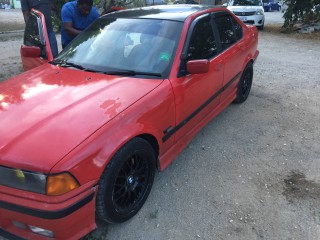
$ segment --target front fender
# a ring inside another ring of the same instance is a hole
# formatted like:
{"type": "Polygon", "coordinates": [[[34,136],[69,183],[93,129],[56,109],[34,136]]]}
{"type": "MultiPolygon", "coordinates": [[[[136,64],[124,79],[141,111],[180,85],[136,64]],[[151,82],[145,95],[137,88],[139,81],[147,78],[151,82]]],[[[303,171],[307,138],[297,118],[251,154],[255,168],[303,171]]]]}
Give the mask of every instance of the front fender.
{"type": "Polygon", "coordinates": [[[81,184],[91,181],[97,182],[106,166],[113,156],[122,146],[135,137],[144,134],[152,135],[157,140],[160,155],[167,151],[173,143],[174,138],[164,143],[161,141],[164,135],[164,131],[169,128],[175,126],[175,114],[174,95],[169,80],[164,80],[159,86],[137,101],[95,132],[77,147],[67,155],[52,168],[51,173],[55,173],[67,171],[73,174],[81,184]]]}

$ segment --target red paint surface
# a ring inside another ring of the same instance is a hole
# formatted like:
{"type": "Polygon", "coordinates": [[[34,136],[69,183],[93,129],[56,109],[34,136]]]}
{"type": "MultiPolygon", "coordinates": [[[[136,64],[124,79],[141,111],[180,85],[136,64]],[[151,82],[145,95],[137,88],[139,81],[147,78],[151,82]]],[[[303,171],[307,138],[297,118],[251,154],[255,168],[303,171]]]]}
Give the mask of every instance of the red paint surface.
{"type": "MultiPolygon", "coordinates": [[[[95,187],[104,169],[112,157],[126,142],[137,136],[150,136],[156,140],[159,150],[158,158],[160,170],[164,170],[192,139],[199,130],[234,100],[239,77],[222,93],[166,141],[163,141],[164,131],[169,128],[173,128],[187,118],[229,81],[243,70],[248,61],[253,61],[258,57],[257,44],[257,29],[248,27],[239,22],[244,28],[244,36],[240,42],[209,61],[209,72],[202,74],[192,74],[177,78],[181,54],[189,25],[193,19],[211,9],[192,15],[186,20],[172,68],[168,79],[159,80],[112,76],[58,67],[46,63],[0,84],[0,165],[4,166],[49,174],[64,172],[69,172],[81,183],[79,188],[61,196],[51,197],[6,187],[0,185],[0,201],[40,210],[51,211],[61,210],[77,202],[88,194],[96,191],[95,187]]],[[[7,210],[0,208],[0,226],[7,231],[31,239],[41,239],[40,235],[35,235],[26,230],[19,229],[12,224],[12,220],[52,230],[59,239],[77,239],[95,229],[95,197],[91,202],[67,217],[55,220],[46,220],[7,210]]],[[[217,8],[213,11],[226,9],[217,8]]]]}

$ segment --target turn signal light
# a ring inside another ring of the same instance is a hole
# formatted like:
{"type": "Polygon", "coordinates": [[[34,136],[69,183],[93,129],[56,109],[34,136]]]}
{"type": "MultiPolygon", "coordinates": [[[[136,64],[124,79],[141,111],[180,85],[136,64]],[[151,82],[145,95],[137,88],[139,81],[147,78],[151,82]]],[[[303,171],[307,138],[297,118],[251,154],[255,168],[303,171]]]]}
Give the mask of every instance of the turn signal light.
{"type": "Polygon", "coordinates": [[[74,177],[67,173],[64,173],[56,175],[48,176],[47,179],[46,191],[47,195],[54,196],[61,195],[65,193],[69,192],[74,189],[78,187],[79,187],[79,183],[74,179],[74,177]]]}

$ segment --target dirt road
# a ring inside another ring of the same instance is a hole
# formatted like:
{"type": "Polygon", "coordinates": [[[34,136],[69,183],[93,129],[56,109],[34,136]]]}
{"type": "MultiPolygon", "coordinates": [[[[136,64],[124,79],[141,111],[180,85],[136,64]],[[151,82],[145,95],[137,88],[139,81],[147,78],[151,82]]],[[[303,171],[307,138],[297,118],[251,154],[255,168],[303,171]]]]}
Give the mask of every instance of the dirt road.
{"type": "MultiPolygon", "coordinates": [[[[276,240],[280,239],[309,240],[320,240],[320,102],[320,43],[309,40],[294,39],[283,35],[274,35],[262,30],[259,45],[260,55],[255,66],[254,81],[251,94],[243,105],[232,105],[204,128],[167,170],[156,175],[154,186],[146,203],[137,216],[125,223],[117,225],[104,225],[100,223],[97,231],[89,235],[87,239],[143,239],[147,240],[158,239],[233,239],[237,240],[260,239],[276,240]]],[[[1,80],[20,71],[19,46],[22,39],[0,42],[1,80]]]]}

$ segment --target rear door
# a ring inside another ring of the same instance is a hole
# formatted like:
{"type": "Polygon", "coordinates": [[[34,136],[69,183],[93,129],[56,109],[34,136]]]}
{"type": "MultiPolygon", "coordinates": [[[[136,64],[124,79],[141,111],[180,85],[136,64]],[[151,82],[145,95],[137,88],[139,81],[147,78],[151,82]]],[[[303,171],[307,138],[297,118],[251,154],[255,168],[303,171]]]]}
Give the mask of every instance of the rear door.
{"type": "Polygon", "coordinates": [[[42,13],[36,10],[32,9],[25,29],[23,43],[20,50],[21,58],[23,67],[25,71],[33,68],[52,60],[53,58],[50,46],[46,28],[45,21],[44,17],[42,13]]]}

